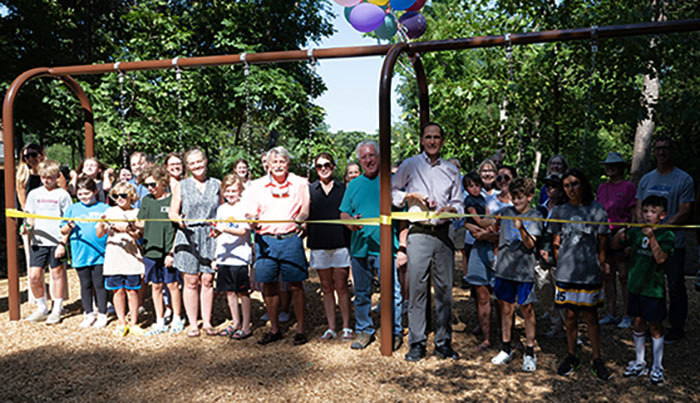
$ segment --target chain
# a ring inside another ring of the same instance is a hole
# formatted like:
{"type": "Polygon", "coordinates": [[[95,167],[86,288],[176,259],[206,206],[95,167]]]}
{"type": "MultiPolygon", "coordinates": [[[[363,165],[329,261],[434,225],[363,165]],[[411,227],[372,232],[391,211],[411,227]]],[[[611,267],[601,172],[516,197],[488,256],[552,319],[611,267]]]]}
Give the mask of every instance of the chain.
{"type": "MultiPolygon", "coordinates": [[[[313,48],[310,48],[307,53],[310,60],[309,62],[312,70],[310,81],[310,87],[308,96],[309,120],[309,132],[308,136],[309,140],[309,145],[311,145],[311,139],[313,135],[314,130],[313,123],[313,110],[314,88],[314,79],[317,73],[317,61],[313,55],[313,48]]],[[[307,158],[307,178],[310,178],[311,166],[312,160],[311,162],[312,157],[310,148],[309,147],[307,158]]]]}
{"type": "MultiPolygon", "coordinates": [[[[119,103],[120,126],[121,130],[122,137],[127,139],[126,140],[122,147],[123,166],[127,169],[129,167],[128,154],[128,145],[130,141],[128,134],[126,133],[125,120],[126,116],[125,99],[126,95],[125,84],[125,76],[123,71],[118,70],[118,79],[120,88],[119,103]]],[[[118,69],[119,62],[115,64],[115,69],[118,69]]]]}
{"type": "Polygon", "coordinates": [[[183,135],[182,112],[182,95],[181,90],[182,70],[177,63],[179,57],[175,57],[172,62],[175,67],[176,88],[177,102],[177,123],[178,141],[180,150],[184,150],[183,135]]]}
{"type": "MultiPolygon", "coordinates": [[[[523,148],[522,131],[520,126],[521,124],[518,103],[514,91],[509,88],[508,92],[512,101],[516,120],[516,124],[515,129],[518,136],[518,151],[516,165],[519,167],[522,158],[523,148]]],[[[506,51],[506,55],[508,64],[509,76],[509,82],[515,85],[515,79],[513,53],[514,48],[512,42],[510,33],[505,33],[506,51]]]]}
{"type": "Polygon", "coordinates": [[[584,135],[581,143],[580,166],[583,166],[584,158],[586,151],[586,144],[590,129],[590,117],[592,114],[593,103],[592,105],[592,91],[595,83],[594,76],[596,69],[596,58],[598,51],[598,41],[597,35],[598,27],[594,25],[591,29],[591,62],[587,95],[587,103],[584,126],[584,135]]]}
{"type": "Polygon", "coordinates": [[[249,86],[250,66],[246,59],[246,53],[242,53],[240,57],[244,64],[244,80],[245,102],[245,113],[244,134],[246,134],[246,142],[249,155],[251,151],[252,129],[250,121],[250,99],[249,86]]]}

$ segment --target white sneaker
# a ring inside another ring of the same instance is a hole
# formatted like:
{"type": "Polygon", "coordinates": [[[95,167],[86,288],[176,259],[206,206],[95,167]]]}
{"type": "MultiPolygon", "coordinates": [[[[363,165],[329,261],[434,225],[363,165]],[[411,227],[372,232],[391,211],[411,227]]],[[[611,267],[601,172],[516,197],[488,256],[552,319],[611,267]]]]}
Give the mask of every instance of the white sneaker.
{"type": "Polygon", "coordinates": [[[609,314],[606,315],[606,316],[599,320],[599,324],[601,325],[605,325],[614,324],[618,322],[619,320],[620,319],[616,316],[609,314]]]}
{"type": "Polygon", "coordinates": [[[534,372],[536,369],[536,357],[525,354],[523,358],[522,371],[527,372],[534,372]]]}
{"type": "Polygon", "coordinates": [[[284,323],[290,320],[289,314],[285,312],[281,312],[278,316],[278,320],[280,323],[284,323]]]}
{"type": "Polygon", "coordinates": [[[47,318],[45,324],[48,325],[52,325],[57,324],[61,322],[61,313],[52,311],[47,318]]]}
{"type": "Polygon", "coordinates": [[[96,318],[95,314],[91,312],[84,315],[84,317],[83,321],[79,324],[79,328],[87,328],[91,327],[96,320],[96,318]]]}
{"type": "Polygon", "coordinates": [[[664,369],[661,367],[654,367],[651,371],[650,376],[650,380],[651,384],[658,386],[659,386],[663,385],[665,380],[664,369]]]}
{"type": "Polygon", "coordinates": [[[625,329],[627,328],[631,328],[632,326],[632,318],[626,315],[625,315],[617,325],[617,328],[625,329]]]}
{"type": "Polygon", "coordinates": [[[46,311],[41,311],[37,309],[31,314],[25,318],[26,321],[35,322],[40,322],[45,321],[48,317],[50,312],[46,311]]]}
{"type": "Polygon", "coordinates": [[[504,365],[511,361],[513,358],[513,354],[512,350],[510,354],[505,352],[501,350],[493,359],[492,357],[491,363],[495,365],[504,365]]]}
{"type": "Polygon", "coordinates": [[[646,362],[638,362],[635,360],[628,362],[628,364],[623,375],[625,377],[642,376],[647,375],[649,371],[646,365],[646,362]]]}
{"type": "Polygon", "coordinates": [[[103,328],[107,325],[108,319],[107,315],[105,314],[99,314],[98,313],[97,318],[93,324],[94,329],[95,328],[103,328]]]}

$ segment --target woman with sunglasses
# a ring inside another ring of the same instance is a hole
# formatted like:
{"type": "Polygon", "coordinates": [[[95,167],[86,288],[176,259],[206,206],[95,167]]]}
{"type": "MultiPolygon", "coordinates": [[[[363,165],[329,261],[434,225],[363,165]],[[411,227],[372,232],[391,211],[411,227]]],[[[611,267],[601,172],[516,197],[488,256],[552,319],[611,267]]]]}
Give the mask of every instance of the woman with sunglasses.
{"type": "Polygon", "coordinates": [[[211,317],[214,295],[213,281],[214,273],[211,263],[215,256],[216,239],[210,236],[210,226],[206,220],[215,218],[220,199],[220,181],[207,175],[208,161],[203,151],[198,148],[193,148],[185,153],[184,160],[190,176],[185,179],[173,190],[169,213],[169,218],[178,223],[174,249],[174,266],[184,275],[183,301],[189,324],[188,337],[197,337],[201,334],[197,322],[200,300],[201,304],[202,327],[207,335],[216,336],[219,332],[211,325],[211,317]]]}
{"type": "MultiPolygon", "coordinates": [[[[334,293],[338,294],[338,302],[342,319],[342,327],[341,338],[345,341],[353,339],[354,335],[350,325],[350,300],[347,282],[350,264],[349,246],[350,242],[350,231],[343,225],[315,224],[309,224],[307,245],[310,250],[310,267],[317,269],[323,292],[323,304],[328,326],[320,339],[327,340],[339,337],[336,331],[335,300],[334,293]]],[[[334,179],[333,174],[335,169],[334,158],[328,153],[322,152],[315,159],[315,167],[320,179],[309,185],[310,199],[310,207],[309,220],[315,220],[336,219],[341,218],[339,208],[345,192],[345,184],[334,179]]]]}
{"type": "Polygon", "coordinates": [[[508,188],[512,180],[517,177],[517,172],[514,167],[508,166],[503,166],[498,169],[495,181],[496,186],[499,191],[496,197],[487,199],[487,207],[491,215],[506,207],[512,206],[511,197],[508,188]]]}

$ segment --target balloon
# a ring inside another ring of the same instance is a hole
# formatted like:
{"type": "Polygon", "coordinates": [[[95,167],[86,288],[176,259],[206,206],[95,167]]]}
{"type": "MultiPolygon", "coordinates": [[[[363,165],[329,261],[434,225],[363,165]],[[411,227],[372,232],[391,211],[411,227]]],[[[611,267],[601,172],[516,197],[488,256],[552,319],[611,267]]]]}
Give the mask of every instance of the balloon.
{"type": "Polygon", "coordinates": [[[396,34],[397,30],[397,22],[393,14],[386,14],[384,18],[383,23],[380,27],[374,30],[375,35],[381,39],[390,39],[396,34]]]}
{"type": "Polygon", "coordinates": [[[405,10],[412,6],[416,0],[391,0],[391,8],[396,11],[405,10]]]}
{"type": "Polygon", "coordinates": [[[388,1],[390,0],[368,0],[369,3],[374,4],[379,6],[383,6],[390,2],[388,1]]]}
{"type": "Polygon", "coordinates": [[[425,5],[426,1],[426,0],[415,0],[415,2],[412,6],[405,10],[408,11],[417,11],[419,10],[425,5]]]}
{"type": "Polygon", "coordinates": [[[406,30],[406,34],[409,38],[414,39],[419,37],[425,32],[427,24],[425,19],[423,15],[414,11],[410,11],[405,13],[399,18],[399,22],[404,26],[406,30]]]}
{"type": "Polygon", "coordinates": [[[385,12],[379,6],[368,3],[361,3],[354,7],[350,13],[350,23],[355,29],[361,32],[368,32],[373,31],[381,26],[384,20],[385,12]]]}
{"type": "Polygon", "coordinates": [[[335,2],[341,6],[346,7],[351,7],[356,5],[360,3],[363,0],[334,0],[335,2]]]}

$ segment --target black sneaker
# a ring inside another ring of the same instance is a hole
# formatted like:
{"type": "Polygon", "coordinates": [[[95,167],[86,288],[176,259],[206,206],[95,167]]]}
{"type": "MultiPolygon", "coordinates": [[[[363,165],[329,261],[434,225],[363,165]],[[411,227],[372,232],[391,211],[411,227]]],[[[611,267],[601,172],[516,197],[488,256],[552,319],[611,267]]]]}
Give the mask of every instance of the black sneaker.
{"type": "Polygon", "coordinates": [[[424,345],[420,343],[415,343],[410,346],[410,350],[405,356],[405,360],[411,362],[415,362],[419,361],[425,357],[426,353],[426,349],[424,345]]]}
{"type": "Polygon", "coordinates": [[[433,353],[436,357],[437,356],[442,359],[446,359],[447,358],[455,360],[459,359],[459,354],[452,349],[449,342],[441,346],[435,345],[433,353]]]}
{"type": "Polygon", "coordinates": [[[593,361],[592,366],[592,370],[593,374],[601,380],[606,381],[610,379],[611,375],[608,370],[603,363],[602,359],[598,358],[593,361]]]}
{"type": "Polygon", "coordinates": [[[263,345],[264,345],[277,341],[281,340],[283,337],[282,333],[279,329],[277,333],[273,333],[269,332],[265,333],[263,337],[259,340],[258,339],[258,344],[263,345]]]}
{"type": "Polygon", "coordinates": [[[305,344],[308,342],[308,338],[302,333],[296,333],[293,339],[293,342],[295,346],[297,346],[305,344]]]}
{"type": "Polygon", "coordinates": [[[396,333],[392,338],[392,351],[396,351],[401,347],[403,343],[403,339],[402,335],[398,335],[396,333]]]}
{"type": "Polygon", "coordinates": [[[569,354],[568,354],[564,361],[560,365],[558,368],[557,373],[562,376],[566,376],[570,375],[574,371],[579,369],[581,365],[579,357],[569,354]]]}

